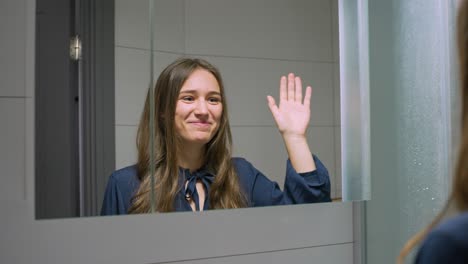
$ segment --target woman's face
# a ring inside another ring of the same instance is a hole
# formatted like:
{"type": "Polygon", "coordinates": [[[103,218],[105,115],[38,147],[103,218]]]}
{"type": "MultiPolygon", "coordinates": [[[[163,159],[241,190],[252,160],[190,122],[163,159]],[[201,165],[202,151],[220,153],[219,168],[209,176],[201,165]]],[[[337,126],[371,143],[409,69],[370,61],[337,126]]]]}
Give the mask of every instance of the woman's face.
{"type": "Polygon", "coordinates": [[[209,142],[217,131],[222,114],[223,109],[219,85],[213,74],[206,70],[202,69],[197,69],[190,75],[181,88],[178,98],[175,111],[175,127],[178,134],[182,140],[182,146],[189,144],[198,144],[203,145],[209,142]]]}

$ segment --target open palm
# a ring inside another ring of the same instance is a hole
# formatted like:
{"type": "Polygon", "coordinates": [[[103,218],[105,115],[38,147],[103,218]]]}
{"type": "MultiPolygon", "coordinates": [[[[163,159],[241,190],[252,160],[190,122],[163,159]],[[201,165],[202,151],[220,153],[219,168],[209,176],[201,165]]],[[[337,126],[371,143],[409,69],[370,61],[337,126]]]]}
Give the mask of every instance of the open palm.
{"type": "Polygon", "coordinates": [[[306,131],[310,120],[310,104],[312,89],[309,85],[306,89],[304,99],[302,93],[302,83],[300,77],[296,76],[296,78],[293,73],[290,73],[287,78],[282,75],[280,82],[280,97],[279,106],[276,104],[275,99],[271,96],[267,96],[269,108],[272,113],[280,132],[284,136],[305,136],[306,131]]]}

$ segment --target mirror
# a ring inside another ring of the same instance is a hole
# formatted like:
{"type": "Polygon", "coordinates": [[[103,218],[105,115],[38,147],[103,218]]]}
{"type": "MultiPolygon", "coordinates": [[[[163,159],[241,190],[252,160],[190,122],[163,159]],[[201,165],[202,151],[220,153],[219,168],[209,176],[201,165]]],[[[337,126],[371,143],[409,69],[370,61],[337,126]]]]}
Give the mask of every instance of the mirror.
{"type": "MultiPolygon", "coordinates": [[[[73,164],[60,163],[69,173],[64,176],[63,170],[56,172],[54,177],[46,164],[58,165],[58,162],[48,162],[46,153],[50,152],[50,142],[36,147],[36,215],[37,219],[63,217],[90,216],[99,214],[107,182],[112,171],[134,164],[136,160],[136,134],[150,79],[154,83],[163,69],[177,58],[184,56],[203,58],[218,67],[223,77],[233,139],[233,155],[245,158],[270,179],[277,182],[282,189],[285,179],[287,154],[283,141],[268,107],[266,96],[271,95],[278,101],[279,80],[282,75],[293,72],[301,77],[304,85],[312,85],[311,117],[307,135],[311,151],[318,156],[330,173],[331,197],[334,201],[341,201],[341,143],[338,32],[338,1],[320,0],[308,1],[274,0],[236,1],[204,0],[190,1],[182,0],[130,1],[118,0],[107,3],[108,13],[101,13],[94,30],[107,33],[107,39],[112,45],[114,58],[100,58],[102,63],[112,61],[113,65],[101,66],[100,70],[115,68],[115,76],[100,74],[94,75],[83,72],[85,61],[72,65],[70,71],[81,69],[82,85],[93,83],[95,88],[109,86],[109,77],[115,82],[113,91],[104,90],[91,97],[86,94],[86,87],[79,87],[70,92],[74,97],[76,107],[70,110],[76,127],[69,132],[75,140],[71,148],[73,164]],[[91,117],[92,112],[86,103],[86,96],[94,99],[95,117],[91,117]],[[116,21],[113,30],[104,21],[116,21]],[[114,124],[98,127],[107,121],[115,120],[114,124]],[[94,131],[94,136],[87,135],[87,131],[94,131]],[[109,107],[116,110],[112,113],[108,112],[109,107]],[[66,184],[66,188],[60,187],[59,183],[66,184]],[[66,200],[61,207],[56,204],[66,200]],[[85,77],[96,78],[91,82],[85,77]],[[97,128],[85,124],[97,124],[97,128]],[[150,28],[155,37],[150,36],[150,28]]],[[[38,23],[38,38],[47,31],[38,23]]],[[[36,123],[36,139],[40,133],[42,121],[36,123]]],[[[81,20],[83,35],[86,30],[86,19],[81,20]]],[[[47,8],[38,4],[38,14],[46,14],[41,8],[47,8]]],[[[84,7],[77,7],[76,13],[83,12],[84,7]]],[[[58,151],[54,157],[63,156],[63,152],[58,151]]],[[[42,102],[38,107],[51,102],[42,102]]],[[[43,116],[52,115],[50,111],[43,116]]]]}

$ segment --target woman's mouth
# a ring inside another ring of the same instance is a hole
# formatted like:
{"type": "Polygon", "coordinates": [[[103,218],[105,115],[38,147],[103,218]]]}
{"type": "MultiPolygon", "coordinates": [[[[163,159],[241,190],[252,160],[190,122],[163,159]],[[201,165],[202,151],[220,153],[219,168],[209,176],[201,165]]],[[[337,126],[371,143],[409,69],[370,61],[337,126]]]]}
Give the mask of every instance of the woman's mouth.
{"type": "Polygon", "coordinates": [[[188,123],[194,126],[202,128],[206,128],[210,127],[211,123],[210,122],[202,121],[193,121],[188,123]]]}

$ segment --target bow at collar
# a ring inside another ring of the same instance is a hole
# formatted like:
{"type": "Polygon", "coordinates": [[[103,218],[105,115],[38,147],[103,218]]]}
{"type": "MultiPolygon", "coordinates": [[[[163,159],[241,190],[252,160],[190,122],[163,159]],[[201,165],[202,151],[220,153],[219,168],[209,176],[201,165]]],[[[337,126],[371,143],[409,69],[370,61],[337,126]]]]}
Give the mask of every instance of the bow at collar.
{"type": "Polygon", "coordinates": [[[195,171],[196,172],[190,173],[189,169],[184,169],[184,174],[187,181],[187,187],[185,191],[185,197],[188,199],[198,195],[196,188],[196,184],[199,179],[203,185],[205,189],[207,194],[209,193],[210,187],[214,180],[214,175],[206,170],[203,169],[195,171]]]}

